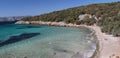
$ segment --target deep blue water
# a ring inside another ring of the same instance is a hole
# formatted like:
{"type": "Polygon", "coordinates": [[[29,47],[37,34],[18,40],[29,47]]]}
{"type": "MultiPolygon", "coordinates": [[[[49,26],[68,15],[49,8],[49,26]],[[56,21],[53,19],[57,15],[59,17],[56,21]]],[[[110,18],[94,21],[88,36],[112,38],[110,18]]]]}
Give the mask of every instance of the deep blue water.
{"type": "Polygon", "coordinates": [[[11,24],[13,24],[17,21],[3,21],[5,22],[0,22],[0,25],[11,24]]]}

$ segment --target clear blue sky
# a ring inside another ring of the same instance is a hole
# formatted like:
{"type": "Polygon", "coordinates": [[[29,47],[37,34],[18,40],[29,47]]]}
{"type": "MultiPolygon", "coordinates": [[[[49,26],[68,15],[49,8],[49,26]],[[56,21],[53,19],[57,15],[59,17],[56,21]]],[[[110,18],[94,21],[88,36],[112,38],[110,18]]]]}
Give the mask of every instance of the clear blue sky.
{"type": "Polygon", "coordinates": [[[0,17],[9,16],[17,16],[32,15],[38,15],[44,13],[52,12],[53,11],[60,10],[73,7],[84,5],[95,3],[102,3],[111,2],[115,2],[120,1],[120,0],[0,0],[0,17]]]}

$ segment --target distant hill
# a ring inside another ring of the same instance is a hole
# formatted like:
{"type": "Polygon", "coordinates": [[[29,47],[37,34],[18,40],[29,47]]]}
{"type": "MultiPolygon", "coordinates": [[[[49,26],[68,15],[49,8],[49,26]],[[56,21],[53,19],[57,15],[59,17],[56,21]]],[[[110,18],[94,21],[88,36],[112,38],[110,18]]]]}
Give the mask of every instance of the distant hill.
{"type": "Polygon", "coordinates": [[[108,34],[113,34],[115,36],[120,36],[120,2],[115,2],[113,3],[106,3],[96,4],[92,4],[84,6],[77,7],[66,9],[60,11],[56,11],[49,13],[36,16],[23,18],[22,20],[25,21],[52,21],[50,22],[57,21],[55,22],[63,21],[67,23],[83,24],[92,25],[92,24],[96,24],[100,26],[102,30],[102,32],[104,32],[108,34]],[[100,19],[97,21],[93,18],[89,18],[87,17],[83,20],[80,21],[79,17],[78,19],[79,15],[83,15],[81,14],[91,14],[89,15],[94,16],[100,19]]]}
{"type": "Polygon", "coordinates": [[[17,21],[22,20],[20,19],[25,18],[25,16],[16,16],[12,17],[0,17],[0,25],[9,24],[13,24],[17,21]]]}
{"type": "Polygon", "coordinates": [[[12,17],[0,17],[0,22],[13,21],[19,20],[25,17],[23,16],[16,16],[12,17]]]}

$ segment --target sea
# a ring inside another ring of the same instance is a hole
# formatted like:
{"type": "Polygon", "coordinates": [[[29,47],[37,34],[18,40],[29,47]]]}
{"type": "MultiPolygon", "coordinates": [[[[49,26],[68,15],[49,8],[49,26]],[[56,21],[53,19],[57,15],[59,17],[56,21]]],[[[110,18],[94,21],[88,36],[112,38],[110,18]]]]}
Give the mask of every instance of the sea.
{"type": "Polygon", "coordinates": [[[0,27],[0,58],[89,58],[93,55],[96,48],[96,43],[97,45],[95,38],[89,35],[93,32],[89,29],[84,27],[74,28],[76,27],[62,27],[54,26],[38,25],[28,25],[20,24],[22,25],[12,24],[1,24],[0,27]]]}

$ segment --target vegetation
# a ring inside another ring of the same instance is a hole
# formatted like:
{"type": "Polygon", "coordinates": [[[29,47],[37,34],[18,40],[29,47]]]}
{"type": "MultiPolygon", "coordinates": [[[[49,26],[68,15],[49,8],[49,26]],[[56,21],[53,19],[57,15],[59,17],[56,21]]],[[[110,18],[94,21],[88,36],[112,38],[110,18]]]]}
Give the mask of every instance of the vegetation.
{"type": "Polygon", "coordinates": [[[95,23],[100,26],[101,26],[102,31],[108,34],[113,34],[115,36],[120,36],[120,2],[116,2],[114,3],[107,3],[97,4],[93,4],[85,6],[76,7],[63,10],[59,11],[56,11],[49,13],[36,16],[24,18],[21,20],[28,21],[40,21],[38,20],[43,21],[57,21],[55,22],[63,21],[67,23],[70,23],[83,24],[91,25],[95,23]],[[101,19],[97,21],[93,18],[89,19],[87,19],[79,21],[79,20],[78,16],[81,14],[89,14],[97,16],[95,17],[100,17],[101,19]]]}
{"type": "Polygon", "coordinates": [[[81,24],[92,25],[96,23],[96,20],[93,18],[86,18],[88,19],[81,20],[76,22],[76,24],[80,25],[81,24]]]}

